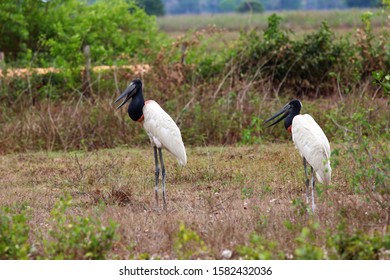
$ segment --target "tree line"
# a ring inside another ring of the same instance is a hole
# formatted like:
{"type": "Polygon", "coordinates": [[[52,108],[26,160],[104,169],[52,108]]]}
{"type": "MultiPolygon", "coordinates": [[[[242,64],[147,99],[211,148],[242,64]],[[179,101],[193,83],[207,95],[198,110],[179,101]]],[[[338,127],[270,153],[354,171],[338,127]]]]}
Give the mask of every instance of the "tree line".
{"type": "MultiPolygon", "coordinates": [[[[261,12],[265,10],[271,11],[280,10],[297,10],[299,9],[308,10],[335,9],[379,7],[383,0],[179,0],[125,0],[129,3],[134,1],[139,7],[144,9],[147,14],[152,15],[160,16],[172,14],[190,14],[213,13],[240,12],[261,12]]],[[[100,1],[98,0],[91,0],[87,1],[91,4],[100,1]]],[[[50,2],[48,0],[42,2],[50,2]]]]}
{"type": "Polygon", "coordinates": [[[246,1],[253,4],[251,5],[259,4],[263,6],[264,10],[287,10],[304,9],[308,10],[313,9],[337,9],[352,8],[375,7],[379,6],[381,4],[381,0],[304,0],[228,0],[150,0],[136,0],[140,3],[144,3],[148,6],[146,3],[157,2],[162,1],[165,14],[184,14],[189,13],[193,14],[204,13],[214,13],[233,12],[238,11],[239,7],[244,5],[246,1]]]}

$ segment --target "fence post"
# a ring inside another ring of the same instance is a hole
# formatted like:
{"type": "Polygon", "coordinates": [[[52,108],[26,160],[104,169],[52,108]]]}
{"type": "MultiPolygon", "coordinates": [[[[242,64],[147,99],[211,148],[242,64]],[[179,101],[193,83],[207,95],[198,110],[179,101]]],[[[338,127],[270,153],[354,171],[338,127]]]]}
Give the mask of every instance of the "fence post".
{"type": "Polygon", "coordinates": [[[83,86],[82,90],[85,96],[89,96],[92,94],[93,94],[92,88],[91,77],[91,58],[90,49],[89,45],[85,45],[83,48],[83,51],[85,59],[85,67],[83,75],[83,86]]]}
{"type": "Polygon", "coordinates": [[[185,60],[187,52],[186,51],[188,46],[188,42],[183,42],[181,45],[181,53],[180,64],[183,64],[181,65],[185,64],[185,60]]]}
{"type": "Polygon", "coordinates": [[[6,73],[5,64],[5,56],[4,52],[0,51],[0,87],[2,84],[2,78],[5,78],[6,73]]]}

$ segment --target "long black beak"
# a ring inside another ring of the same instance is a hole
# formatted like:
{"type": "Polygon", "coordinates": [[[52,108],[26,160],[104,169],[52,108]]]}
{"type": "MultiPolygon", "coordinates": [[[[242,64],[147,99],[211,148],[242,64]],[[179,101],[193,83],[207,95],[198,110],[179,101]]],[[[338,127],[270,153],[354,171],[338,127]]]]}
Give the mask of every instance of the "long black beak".
{"type": "Polygon", "coordinates": [[[130,98],[134,96],[135,92],[136,86],[134,83],[130,83],[130,84],[122,94],[116,99],[114,103],[116,103],[120,100],[125,97],[124,101],[115,109],[117,109],[121,108],[130,98]]]}
{"type": "Polygon", "coordinates": [[[289,112],[289,110],[291,107],[291,105],[289,104],[287,104],[278,112],[264,122],[265,123],[267,123],[272,120],[276,118],[281,115],[282,115],[282,117],[267,126],[268,127],[272,126],[276,124],[288,116],[289,112]]]}

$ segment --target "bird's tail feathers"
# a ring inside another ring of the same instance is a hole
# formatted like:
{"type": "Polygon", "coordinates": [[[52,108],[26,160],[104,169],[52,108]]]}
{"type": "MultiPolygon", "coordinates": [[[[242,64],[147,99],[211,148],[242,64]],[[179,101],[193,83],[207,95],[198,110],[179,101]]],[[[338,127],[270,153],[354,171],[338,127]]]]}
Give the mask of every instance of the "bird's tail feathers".
{"type": "Polygon", "coordinates": [[[325,166],[316,172],[316,176],[319,182],[326,185],[329,185],[331,181],[331,174],[332,170],[330,165],[330,161],[329,160],[323,165],[325,166]]]}
{"type": "Polygon", "coordinates": [[[187,158],[185,150],[184,153],[180,154],[180,156],[176,156],[177,158],[177,162],[178,160],[179,165],[184,166],[187,164],[187,158]]]}
{"type": "Polygon", "coordinates": [[[178,161],[179,165],[184,166],[186,165],[187,161],[187,159],[183,160],[179,160],[178,158],[178,161]]]}

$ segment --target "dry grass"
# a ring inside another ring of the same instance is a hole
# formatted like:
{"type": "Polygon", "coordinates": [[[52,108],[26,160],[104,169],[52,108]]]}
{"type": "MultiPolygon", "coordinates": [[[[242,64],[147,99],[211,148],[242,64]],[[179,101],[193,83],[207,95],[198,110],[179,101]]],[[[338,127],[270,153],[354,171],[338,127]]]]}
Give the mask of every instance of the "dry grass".
{"type": "Polygon", "coordinates": [[[125,147],[91,152],[10,154],[1,157],[0,172],[0,205],[26,204],[31,207],[31,240],[35,239],[40,229],[48,227],[50,212],[57,200],[68,193],[73,197],[74,205],[68,215],[87,215],[104,206],[101,218],[104,223],[113,218],[120,226],[118,232],[121,237],[113,246],[111,258],[138,258],[144,254],[157,258],[172,259],[177,258],[173,246],[181,222],[198,233],[209,249],[201,258],[221,258],[221,252],[225,249],[233,250],[233,258],[237,258],[236,247],[247,243],[251,233],[256,232],[279,244],[278,248],[288,255],[294,252],[295,240],[302,227],[314,220],[321,224],[314,243],[319,246],[324,246],[326,231],[335,229],[342,220],[346,220],[350,231],[358,229],[368,233],[385,228],[385,215],[376,204],[363,195],[354,194],[348,183],[348,175],[354,167],[341,158],[341,165],[334,169],[332,187],[318,186],[322,193],[317,198],[317,213],[314,217],[305,210],[304,204],[293,205],[292,201],[305,200],[304,194],[303,171],[300,158],[292,143],[239,147],[207,147],[187,149],[189,161],[185,168],[178,167],[174,158],[165,152],[167,175],[168,211],[161,211],[162,205],[156,208],[154,197],[154,176],[153,153],[152,148],[129,149],[125,147]],[[293,229],[288,229],[283,225],[288,220],[294,225],[293,229]]]}

